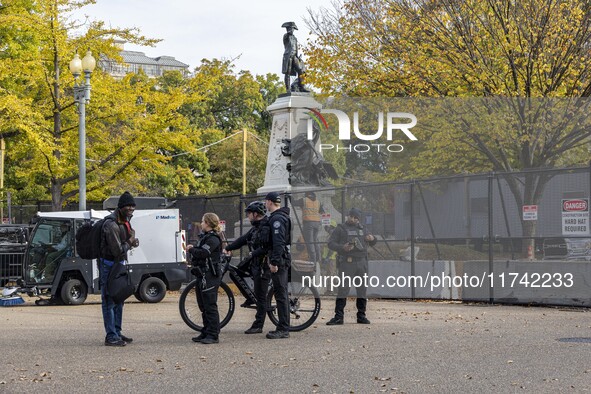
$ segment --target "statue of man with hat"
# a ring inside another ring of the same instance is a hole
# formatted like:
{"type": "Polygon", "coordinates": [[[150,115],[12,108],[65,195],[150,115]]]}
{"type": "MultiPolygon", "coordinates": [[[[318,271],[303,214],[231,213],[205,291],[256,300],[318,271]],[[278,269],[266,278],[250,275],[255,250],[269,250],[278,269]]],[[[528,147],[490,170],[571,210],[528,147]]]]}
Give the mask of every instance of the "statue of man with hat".
{"type": "Polygon", "coordinates": [[[284,80],[287,92],[291,91],[308,92],[303,83],[303,75],[305,71],[304,64],[298,52],[298,47],[297,38],[294,36],[293,31],[298,29],[294,22],[286,22],[281,25],[287,30],[283,37],[284,49],[282,68],[282,73],[285,74],[284,80]],[[296,80],[292,85],[290,82],[292,76],[297,76],[296,80]]]}

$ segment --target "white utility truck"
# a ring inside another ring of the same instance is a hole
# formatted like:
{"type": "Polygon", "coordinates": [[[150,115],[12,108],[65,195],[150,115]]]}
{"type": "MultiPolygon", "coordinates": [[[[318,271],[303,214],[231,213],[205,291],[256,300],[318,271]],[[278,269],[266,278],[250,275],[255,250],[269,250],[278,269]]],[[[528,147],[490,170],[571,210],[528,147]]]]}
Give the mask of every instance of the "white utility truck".
{"type": "MultiPolygon", "coordinates": [[[[109,215],[109,211],[91,211],[55,212],[39,212],[37,222],[32,232],[23,261],[23,277],[20,283],[21,291],[30,295],[50,298],[38,300],[38,304],[56,301],[60,301],[66,304],[82,304],[86,299],[88,294],[100,294],[99,283],[99,269],[97,260],[82,259],[77,253],[75,245],[76,231],[87,221],[95,222],[109,215]]],[[[179,290],[182,284],[190,281],[191,275],[186,262],[186,249],[185,234],[181,227],[178,209],[160,209],[158,210],[136,210],[131,221],[140,245],[128,252],[128,260],[132,282],[138,285],[135,296],[139,301],[153,303],[160,302],[166,294],[166,290],[179,290]]]]}

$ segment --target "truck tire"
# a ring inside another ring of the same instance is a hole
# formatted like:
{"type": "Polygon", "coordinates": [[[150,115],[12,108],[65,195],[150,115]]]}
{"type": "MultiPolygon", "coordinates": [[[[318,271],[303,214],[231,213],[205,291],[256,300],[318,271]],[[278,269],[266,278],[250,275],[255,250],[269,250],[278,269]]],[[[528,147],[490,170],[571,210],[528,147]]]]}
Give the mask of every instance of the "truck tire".
{"type": "Polygon", "coordinates": [[[67,305],[79,305],[84,303],[86,299],[88,294],[88,290],[86,284],[82,281],[78,279],[68,279],[62,286],[60,294],[60,297],[63,303],[67,305]]]}
{"type": "Polygon", "coordinates": [[[142,301],[149,303],[157,303],[161,301],[165,297],[166,293],[166,285],[162,280],[157,277],[148,277],[142,281],[139,287],[138,294],[142,301]]]}
{"type": "Polygon", "coordinates": [[[138,292],[137,290],[134,294],[134,298],[135,297],[137,301],[142,302],[142,303],[145,302],[142,298],[139,292],[139,289],[138,287],[138,292]]]}

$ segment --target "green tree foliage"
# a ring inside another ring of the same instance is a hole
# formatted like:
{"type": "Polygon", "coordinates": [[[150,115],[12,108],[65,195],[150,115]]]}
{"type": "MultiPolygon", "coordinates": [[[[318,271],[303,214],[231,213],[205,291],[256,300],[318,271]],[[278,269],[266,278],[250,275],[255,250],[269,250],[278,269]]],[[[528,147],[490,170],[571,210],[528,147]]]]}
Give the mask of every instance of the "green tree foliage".
{"type": "MultiPolygon", "coordinates": [[[[50,0],[35,1],[11,0],[3,2],[0,18],[1,34],[7,41],[2,51],[2,75],[0,99],[3,110],[0,126],[3,132],[16,129],[19,133],[17,138],[9,142],[10,162],[20,164],[12,173],[17,194],[39,198],[49,195],[54,209],[60,209],[66,201],[76,199],[78,191],[78,159],[77,116],[71,89],[74,81],[69,73],[61,74],[61,70],[68,70],[68,64],[76,50],[93,50],[96,55],[118,58],[118,50],[113,44],[114,37],[138,44],[150,45],[156,42],[139,35],[135,29],[106,28],[102,22],[93,22],[86,26],[85,32],[76,36],[72,33],[81,27],[69,19],[69,12],[94,1],[50,0]]],[[[141,191],[141,174],[148,168],[157,172],[168,159],[159,151],[173,147],[189,145],[189,139],[183,134],[182,117],[172,117],[174,105],[180,105],[178,98],[165,97],[146,81],[127,79],[118,82],[98,70],[92,75],[93,97],[87,109],[87,170],[89,199],[99,199],[109,194],[118,183],[125,183],[129,190],[141,191]]]]}
{"type": "MultiPolygon", "coordinates": [[[[239,132],[232,135],[227,140],[208,149],[207,154],[210,164],[210,170],[212,178],[215,182],[216,188],[216,193],[240,193],[242,190],[242,184],[243,176],[246,176],[247,186],[246,194],[251,194],[256,193],[256,190],[263,185],[265,172],[268,147],[267,140],[258,137],[256,133],[247,131],[246,155],[247,159],[246,174],[243,174],[242,160],[243,150],[243,132],[239,132]]],[[[218,138],[224,136],[223,132],[218,131],[210,133],[210,138],[218,138]]]]}
{"type": "Polygon", "coordinates": [[[224,131],[228,135],[234,131],[246,128],[253,130],[258,126],[261,116],[267,105],[261,93],[261,86],[249,71],[234,72],[232,63],[228,60],[224,61],[216,59],[211,60],[203,59],[201,65],[195,69],[195,74],[188,82],[187,93],[189,97],[183,106],[182,113],[190,119],[191,124],[201,129],[215,129],[224,131]]]}
{"type": "MultiPolygon", "coordinates": [[[[241,191],[240,161],[227,159],[237,157],[243,148],[238,137],[208,148],[203,148],[237,131],[248,130],[267,142],[270,119],[265,109],[283,90],[278,77],[271,74],[253,77],[248,71],[234,72],[232,62],[206,59],[189,79],[178,72],[165,72],[161,78],[151,79],[141,72],[116,80],[97,68],[92,75],[92,97],[86,108],[87,158],[87,181],[88,199],[96,201],[125,189],[143,195],[163,195],[167,197],[208,193],[237,192],[241,191]]],[[[141,36],[136,29],[108,28],[100,21],[81,23],[71,19],[70,12],[95,0],[5,0],[0,7],[0,132],[7,142],[6,185],[17,201],[51,199],[54,210],[61,209],[66,202],[78,202],[78,116],[72,90],[74,82],[67,65],[77,50],[82,57],[89,48],[97,60],[105,57],[121,61],[119,50],[113,43],[116,38],[142,45],[151,45],[158,41],[141,36]]],[[[249,191],[255,190],[264,177],[266,146],[255,138],[250,138],[248,145],[249,191]]]]}
{"type": "Polygon", "coordinates": [[[254,128],[260,136],[268,136],[270,130],[272,125],[272,118],[266,109],[271,104],[278,98],[279,94],[285,93],[285,86],[277,74],[268,73],[265,75],[256,75],[256,80],[259,85],[259,91],[262,97],[263,103],[263,109],[258,110],[259,118],[254,128]]]}
{"type": "MultiPolygon", "coordinates": [[[[232,62],[214,59],[210,60],[204,59],[201,65],[195,69],[194,76],[183,84],[187,97],[180,110],[200,136],[202,143],[200,147],[206,147],[234,134],[245,130],[253,135],[247,139],[247,193],[254,193],[263,183],[266,164],[267,144],[271,120],[265,108],[271,104],[284,89],[278,76],[274,74],[253,77],[248,71],[235,72],[232,62]]],[[[220,143],[207,148],[206,153],[209,163],[208,172],[213,183],[212,193],[239,193],[242,189],[242,136],[237,135],[220,143]]]]}

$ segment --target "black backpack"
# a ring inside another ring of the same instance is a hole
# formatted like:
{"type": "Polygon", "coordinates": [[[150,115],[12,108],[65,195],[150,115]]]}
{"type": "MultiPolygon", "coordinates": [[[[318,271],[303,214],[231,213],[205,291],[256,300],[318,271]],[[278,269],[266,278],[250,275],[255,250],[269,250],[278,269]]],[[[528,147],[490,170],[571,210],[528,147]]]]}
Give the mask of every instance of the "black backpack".
{"type": "Polygon", "coordinates": [[[88,222],[85,223],[77,230],[75,246],[78,254],[81,258],[90,260],[99,258],[102,241],[102,229],[104,224],[107,219],[105,218],[94,223],[88,222]]]}

